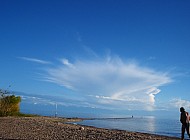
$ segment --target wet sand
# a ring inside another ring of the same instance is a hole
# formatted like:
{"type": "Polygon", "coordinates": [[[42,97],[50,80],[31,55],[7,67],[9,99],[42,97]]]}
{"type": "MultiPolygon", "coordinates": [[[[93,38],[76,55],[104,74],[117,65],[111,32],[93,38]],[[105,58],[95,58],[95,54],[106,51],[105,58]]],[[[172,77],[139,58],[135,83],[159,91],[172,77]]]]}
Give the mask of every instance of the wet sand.
{"type": "Polygon", "coordinates": [[[67,119],[61,118],[41,117],[0,117],[0,140],[16,139],[19,140],[179,140],[179,138],[163,136],[156,135],[150,134],[145,133],[131,132],[120,130],[105,129],[85,126],[70,124],[65,123],[65,122],[72,121],[80,121],[80,119],[67,119]]]}

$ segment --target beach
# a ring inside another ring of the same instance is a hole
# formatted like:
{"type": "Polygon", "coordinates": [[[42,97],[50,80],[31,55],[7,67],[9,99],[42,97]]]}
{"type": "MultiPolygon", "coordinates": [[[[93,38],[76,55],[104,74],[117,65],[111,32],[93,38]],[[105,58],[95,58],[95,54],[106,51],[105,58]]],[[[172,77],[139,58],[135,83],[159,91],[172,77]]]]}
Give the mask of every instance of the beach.
{"type": "Polygon", "coordinates": [[[104,129],[100,128],[85,126],[74,124],[70,124],[66,123],[69,122],[82,121],[82,120],[77,118],[73,119],[64,118],[42,117],[0,117],[0,139],[3,140],[13,139],[22,140],[179,140],[179,138],[163,136],[144,133],[135,132],[131,132],[122,130],[104,129]]]}

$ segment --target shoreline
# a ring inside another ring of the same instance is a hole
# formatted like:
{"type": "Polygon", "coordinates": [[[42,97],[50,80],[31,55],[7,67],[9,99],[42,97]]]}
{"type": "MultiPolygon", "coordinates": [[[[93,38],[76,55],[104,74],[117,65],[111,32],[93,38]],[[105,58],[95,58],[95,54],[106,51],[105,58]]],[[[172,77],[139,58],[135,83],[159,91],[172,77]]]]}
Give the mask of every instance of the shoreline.
{"type": "Polygon", "coordinates": [[[43,117],[0,117],[0,140],[16,139],[19,140],[31,140],[35,139],[54,140],[58,139],[63,140],[179,140],[180,138],[165,136],[153,134],[144,133],[127,131],[123,130],[110,129],[98,128],[91,126],[87,126],[69,123],[67,122],[78,122],[83,120],[84,119],[76,118],[65,118],[43,117]]]}

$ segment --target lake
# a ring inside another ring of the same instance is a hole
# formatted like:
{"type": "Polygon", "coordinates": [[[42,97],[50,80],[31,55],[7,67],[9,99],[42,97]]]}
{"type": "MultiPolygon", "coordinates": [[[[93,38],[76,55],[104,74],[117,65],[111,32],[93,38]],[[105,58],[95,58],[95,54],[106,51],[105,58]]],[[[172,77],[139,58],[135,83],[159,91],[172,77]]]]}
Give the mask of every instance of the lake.
{"type": "MultiPolygon", "coordinates": [[[[81,122],[76,123],[78,124],[90,126],[93,126],[101,128],[115,129],[131,131],[149,133],[162,135],[180,137],[181,135],[181,125],[179,121],[180,120],[163,119],[152,117],[136,117],[138,118],[133,117],[133,118],[107,119],[101,119],[85,120],[81,122]]],[[[185,137],[187,137],[186,135],[185,137]]]]}

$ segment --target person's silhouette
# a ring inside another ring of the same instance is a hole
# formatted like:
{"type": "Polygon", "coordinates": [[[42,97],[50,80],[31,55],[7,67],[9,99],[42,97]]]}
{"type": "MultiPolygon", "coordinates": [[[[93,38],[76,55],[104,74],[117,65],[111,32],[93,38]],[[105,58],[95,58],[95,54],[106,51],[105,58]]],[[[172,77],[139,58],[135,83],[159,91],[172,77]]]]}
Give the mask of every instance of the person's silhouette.
{"type": "Polygon", "coordinates": [[[180,118],[180,122],[182,123],[181,132],[181,140],[184,140],[185,129],[186,130],[189,137],[190,139],[189,126],[189,118],[188,111],[187,113],[183,107],[181,107],[180,110],[181,113],[180,118]]]}

